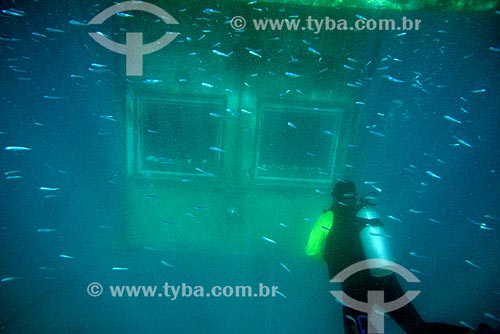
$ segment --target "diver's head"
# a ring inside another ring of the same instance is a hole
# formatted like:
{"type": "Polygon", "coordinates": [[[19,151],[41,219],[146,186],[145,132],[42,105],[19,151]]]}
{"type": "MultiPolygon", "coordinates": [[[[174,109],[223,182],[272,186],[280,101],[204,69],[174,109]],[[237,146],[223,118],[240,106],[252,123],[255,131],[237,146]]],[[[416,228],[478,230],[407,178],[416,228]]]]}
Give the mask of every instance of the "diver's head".
{"type": "Polygon", "coordinates": [[[356,206],[356,188],[354,183],[350,181],[338,181],[334,186],[333,190],[331,194],[333,198],[335,204],[347,206],[356,206]]]}

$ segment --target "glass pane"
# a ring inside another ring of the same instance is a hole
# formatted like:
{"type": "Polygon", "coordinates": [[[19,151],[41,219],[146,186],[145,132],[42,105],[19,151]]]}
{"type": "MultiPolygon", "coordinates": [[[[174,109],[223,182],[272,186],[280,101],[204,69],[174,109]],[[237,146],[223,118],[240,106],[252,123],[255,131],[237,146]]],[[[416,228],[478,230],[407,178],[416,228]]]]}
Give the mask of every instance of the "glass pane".
{"type": "Polygon", "coordinates": [[[260,130],[260,137],[256,171],[256,176],[263,178],[284,178],[318,180],[330,180],[333,170],[333,165],[340,113],[335,110],[289,109],[275,109],[268,108],[263,111],[260,130]]]}
{"type": "Polygon", "coordinates": [[[221,106],[212,104],[169,102],[144,102],[140,123],[140,153],[142,170],[149,171],[183,173],[210,174],[216,171],[218,164],[220,153],[213,150],[213,146],[219,148],[219,128],[220,120],[211,116],[218,113],[221,106]]]}

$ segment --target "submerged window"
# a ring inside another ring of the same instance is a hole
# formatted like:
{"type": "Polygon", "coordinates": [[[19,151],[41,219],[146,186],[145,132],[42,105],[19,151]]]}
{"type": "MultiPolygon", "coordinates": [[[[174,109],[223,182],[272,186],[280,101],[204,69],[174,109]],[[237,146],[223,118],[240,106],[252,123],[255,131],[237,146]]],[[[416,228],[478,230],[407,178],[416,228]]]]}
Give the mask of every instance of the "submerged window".
{"type": "Polygon", "coordinates": [[[137,143],[137,168],[140,173],[194,174],[209,176],[218,172],[221,154],[213,148],[219,148],[221,120],[218,116],[223,107],[222,103],[207,103],[196,101],[150,100],[142,100],[139,106],[138,128],[136,129],[137,143]]]}
{"type": "Polygon", "coordinates": [[[334,170],[335,159],[342,114],[342,109],[331,109],[284,107],[265,107],[262,112],[260,122],[258,146],[256,154],[256,161],[254,174],[256,179],[266,180],[282,180],[326,182],[331,182],[334,170]]]}

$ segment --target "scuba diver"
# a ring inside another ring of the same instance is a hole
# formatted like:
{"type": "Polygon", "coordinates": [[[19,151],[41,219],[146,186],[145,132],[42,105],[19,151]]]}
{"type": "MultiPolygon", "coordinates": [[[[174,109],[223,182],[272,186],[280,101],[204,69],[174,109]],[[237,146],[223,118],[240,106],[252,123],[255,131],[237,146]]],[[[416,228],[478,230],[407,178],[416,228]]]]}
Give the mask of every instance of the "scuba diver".
{"type": "MultiPolygon", "coordinates": [[[[356,188],[354,183],[349,181],[340,181],[335,184],[332,194],[333,202],[331,208],[323,213],[316,221],[311,232],[305,250],[307,255],[319,257],[322,255],[328,267],[330,279],[352,265],[368,259],[381,258],[385,260],[391,260],[390,250],[383,240],[386,236],[383,230],[383,226],[367,195],[360,199],[359,205],[356,199],[356,188]],[[373,240],[373,236],[379,236],[378,240],[373,240]]],[[[383,291],[385,301],[390,302],[403,296],[404,292],[399,283],[395,273],[386,269],[378,268],[378,272],[374,269],[358,271],[341,282],[342,291],[354,300],[367,302],[368,291],[383,291]]],[[[386,313],[408,334],[437,334],[500,333],[482,322],[476,332],[466,327],[433,322],[425,322],[410,302],[398,309],[386,313]]],[[[369,325],[367,314],[343,304],[343,322],[345,334],[367,334],[369,325]]]]}

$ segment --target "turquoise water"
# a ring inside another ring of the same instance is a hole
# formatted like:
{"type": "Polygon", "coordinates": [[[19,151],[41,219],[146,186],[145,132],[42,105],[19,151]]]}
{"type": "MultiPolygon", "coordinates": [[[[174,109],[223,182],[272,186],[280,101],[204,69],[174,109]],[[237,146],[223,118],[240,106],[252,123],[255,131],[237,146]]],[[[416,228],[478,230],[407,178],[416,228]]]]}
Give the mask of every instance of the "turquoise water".
{"type": "MultiPolygon", "coordinates": [[[[314,202],[300,203],[300,192],[292,185],[281,187],[279,193],[292,203],[284,223],[277,245],[260,238],[262,234],[245,236],[245,251],[212,251],[199,244],[199,250],[186,252],[181,246],[165,251],[128,242],[127,180],[125,99],[127,88],[140,86],[143,91],[154,91],[156,83],[125,76],[125,58],[103,48],[89,37],[90,28],[70,21],[86,22],[113,3],[68,1],[62,6],[39,1],[29,2],[9,1],[0,5],[0,106],[0,202],[2,213],[0,224],[0,293],[2,304],[0,331],[7,333],[194,333],[298,333],[317,332],[342,333],[342,309],[331,296],[325,264],[306,257],[302,248],[315,218],[330,205],[329,184],[311,185],[306,191],[320,190],[314,202]],[[166,280],[172,284],[210,287],[216,285],[278,285],[280,293],[274,298],[114,298],[107,292],[98,298],[90,297],[86,289],[91,282],[100,282],[103,286],[138,285],[162,285],[166,280]],[[277,247],[262,251],[262,245],[277,247]]],[[[422,281],[415,305],[426,320],[475,325],[480,321],[499,326],[500,308],[500,283],[498,279],[500,212],[499,152],[500,20],[498,13],[466,13],[420,12],[406,14],[423,20],[421,31],[356,33],[336,34],[303,32],[274,34],[255,31],[233,32],[227,22],[236,14],[257,18],[299,16],[384,16],[378,12],[343,12],[260,4],[206,5],[168,2],[160,5],[179,21],[180,37],[166,49],[144,58],[145,79],[161,80],[168,90],[183,89],[206,100],[211,88],[217,96],[230,98],[254,86],[257,98],[273,99],[273,103],[316,107],[317,94],[341,94],[357,117],[354,141],[340,144],[349,157],[333,179],[347,177],[357,182],[360,194],[376,190],[369,183],[380,189],[377,208],[383,217],[398,262],[413,270],[422,281]]],[[[306,140],[293,154],[287,152],[287,131],[304,128],[299,116],[284,131],[265,126],[267,141],[282,141],[280,154],[264,151],[262,160],[300,165],[300,155],[309,150],[306,140]]],[[[213,208],[204,204],[187,212],[199,218],[238,221],[267,215],[266,210],[249,212],[236,207],[213,208]]],[[[120,26],[126,19],[135,30],[143,27],[147,42],[159,36],[148,15],[118,18],[103,29],[118,41],[125,41],[120,26]]],[[[193,218],[185,213],[171,217],[164,224],[180,224],[193,218]]],[[[325,148],[322,135],[308,137],[320,151],[325,148]]],[[[387,320],[387,333],[400,333],[396,325],[387,320]]],[[[205,152],[188,152],[202,162],[205,152]]],[[[149,144],[158,148],[167,145],[160,141],[149,144]]],[[[316,159],[323,168],[328,160],[316,159]]],[[[398,19],[401,13],[386,13],[398,19]]]]}

